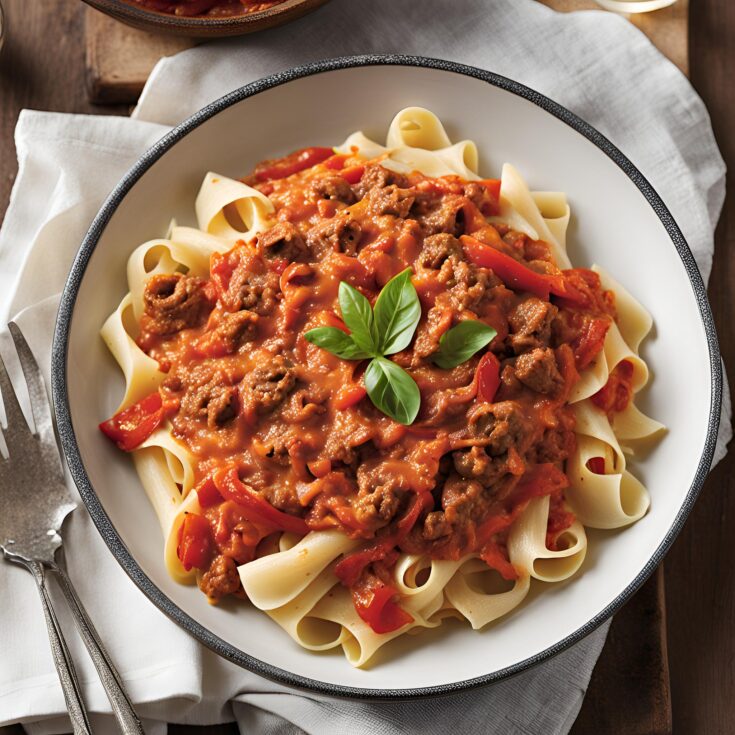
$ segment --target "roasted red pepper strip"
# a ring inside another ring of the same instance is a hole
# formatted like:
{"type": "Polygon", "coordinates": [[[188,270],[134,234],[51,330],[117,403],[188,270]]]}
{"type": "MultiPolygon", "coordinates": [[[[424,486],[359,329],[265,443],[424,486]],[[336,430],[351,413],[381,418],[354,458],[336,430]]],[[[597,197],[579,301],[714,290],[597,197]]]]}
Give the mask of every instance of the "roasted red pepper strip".
{"type": "Polygon", "coordinates": [[[217,471],[214,476],[214,484],[221,495],[227,500],[231,500],[246,510],[251,522],[269,525],[277,529],[303,536],[307,534],[309,530],[304,520],[278,510],[254,490],[240,481],[236,467],[230,467],[217,471]]]}
{"type": "Polygon", "coordinates": [[[518,579],[518,573],[512,563],[506,557],[503,551],[497,543],[489,540],[481,551],[480,556],[487,565],[498,572],[506,580],[512,581],[518,579]]]}
{"type": "Polygon", "coordinates": [[[466,254],[474,263],[482,267],[491,268],[498,277],[509,287],[515,290],[528,292],[548,301],[550,293],[564,298],[572,304],[581,299],[580,294],[571,285],[567,284],[562,273],[555,275],[541,274],[534,271],[522,263],[491,246],[485,244],[470,236],[462,235],[461,240],[466,254]]]}
{"type": "Polygon", "coordinates": [[[361,618],[378,634],[392,632],[413,621],[413,617],[393,601],[397,593],[395,587],[379,582],[354,595],[355,608],[361,618]]]}
{"type": "Polygon", "coordinates": [[[367,394],[366,388],[359,382],[354,384],[347,384],[338,391],[334,399],[334,405],[337,410],[341,411],[355,405],[361,401],[367,394]]]}
{"type": "Polygon", "coordinates": [[[611,323],[611,319],[607,317],[599,318],[594,318],[586,319],[580,337],[574,341],[573,348],[577,369],[582,370],[588,366],[603,349],[606,335],[611,323]]]}
{"type": "Polygon", "coordinates": [[[477,527],[475,537],[476,547],[481,548],[489,542],[492,536],[510,527],[520,513],[525,509],[525,505],[521,505],[516,507],[511,513],[503,512],[491,516],[477,527]]]}
{"type": "Polygon", "coordinates": [[[326,159],[323,163],[326,168],[333,170],[340,170],[344,168],[344,165],[349,156],[344,154],[335,154],[330,157],[326,159]]]}
{"type": "Polygon", "coordinates": [[[394,548],[396,541],[395,535],[391,535],[375,542],[366,548],[349,554],[336,565],[335,573],[344,586],[351,587],[357,583],[365,567],[372,562],[382,560],[394,548]]]}
{"type": "Polygon", "coordinates": [[[419,494],[412,498],[411,505],[405,514],[397,524],[398,530],[396,538],[396,542],[403,540],[410,532],[418,520],[422,512],[433,506],[433,498],[430,492],[426,491],[419,494]]]}
{"type": "Polygon", "coordinates": [[[478,397],[481,401],[488,402],[492,402],[500,385],[500,364],[497,357],[492,352],[487,352],[482,357],[478,365],[476,373],[478,382],[478,397]]]}
{"type": "Polygon", "coordinates": [[[493,198],[497,201],[499,200],[501,185],[501,179],[485,179],[477,182],[486,188],[493,198]]]}
{"type": "Polygon", "coordinates": [[[187,572],[193,568],[202,569],[208,568],[214,553],[214,543],[212,531],[208,520],[202,516],[192,513],[186,513],[182,524],[179,529],[177,555],[187,572]]]}
{"type": "Polygon", "coordinates": [[[334,152],[332,148],[320,147],[309,147],[294,152],[282,158],[263,161],[257,165],[253,174],[258,183],[285,178],[293,174],[314,166],[333,156],[334,152]]]}
{"type": "Polygon", "coordinates": [[[131,451],[137,447],[144,441],[157,429],[164,419],[165,414],[160,394],[155,392],[116,414],[111,418],[99,425],[100,430],[109,438],[116,443],[119,448],[125,451],[131,451]]]}
{"type": "Polygon", "coordinates": [[[474,263],[482,267],[491,268],[498,277],[509,287],[515,290],[528,292],[548,301],[550,291],[555,293],[562,288],[556,283],[562,278],[537,273],[518,261],[502,252],[467,235],[463,235],[460,239],[467,255],[474,263]]]}
{"type": "Polygon", "coordinates": [[[208,477],[198,484],[195,489],[197,493],[200,506],[205,509],[220,504],[224,499],[217,489],[212,477],[208,477]]]}
{"type": "Polygon", "coordinates": [[[361,165],[358,165],[343,169],[339,174],[350,184],[355,184],[361,179],[363,174],[365,170],[365,167],[361,165]]]}

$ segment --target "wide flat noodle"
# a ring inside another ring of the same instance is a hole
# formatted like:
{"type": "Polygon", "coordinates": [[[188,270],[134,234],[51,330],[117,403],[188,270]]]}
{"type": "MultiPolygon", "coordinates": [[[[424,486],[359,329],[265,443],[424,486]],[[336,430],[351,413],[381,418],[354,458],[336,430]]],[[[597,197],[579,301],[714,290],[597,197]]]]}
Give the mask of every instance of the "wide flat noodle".
{"type": "Polygon", "coordinates": [[[434,151],[449,147],[451,143],[442,123],[436,115],[427,109],[419,107],[407,107],[396,114],[390,124],[385,144],[389,148],[407,147],[424,149],[428,151],[434,151]]]}
{"type": "Polygon", "coordinates": [[[624,467],[615,467],[611,461],[609,444],[596,437],[580,435],[577,439],[577,448],[567,462],[567,474],[570,480],[570,486],[565,492],[565,496],[579,521],[585,526],[604,529],[619,528],[630,524],[644,516],[650,505],[650,498],[647,489],[624,467]],[[605,474],[597,474],[591,471],[587,465],[590,460],[601,456],[605,463],[605,474]]]}
{"type": "Polygon", "coordinates": [[[444,604],[444,590],[447,583],[455,573],[461,562],[449,560],[433,560],[429,558],[406,554],[402,554],[396,563],[394,570],[395,586],[402,598],[402,605],[411,612],[415,612],[429,618],[444,604]]]}
{"type": "Polygon", "coordinates": [[[425,620],[416,613],[412,612],[413,621],[392,632],[379,634],[374,632],[370,627],[357,613],[349,590],[338,584],[328,592],[312,610],[312,615],[324,620],[328,620],[340,624],[346,633],[341,643],[345,656],[350,664],[356,667],[364,666],[380,647],[411,629],[419,627],[435,627],[438,623],[425,620]]]}
{"type": "Polygon", "coordinates": [[[323,571],[301,592],[282,606],[267,611],[268,615],[276,622],[300,645],[310,650],[323,651],[339,646],[346,640],[349,634],[341,624],[320,616],[318,612],[314,613],[314,607],[339,583],[331,567],[323,571]]]}
{"type": "MultiPolygon", "coordinates": [[[[525,181],[516,168],[507,162],[503,167],[501,177],[500,200],[500,215],[493,219],[506,223],[512,228],[525,233],[531,240],[542,240],[550,246],[554,260],[559,268],[570,268],[571,264],[568,258],[565,247],[566,227],[564,227],[564,242],[555,237],[541,212],[538,204],[525,181]]],[[[542,205],[546,203],[543,194],[539,200],[542,205]]],[[[566,215],[556,212],[562,219],[566,215]]],[[[560,231],[560,225],[556,225],[555,230],[560,231]]]]}
{"type": "Polygon", "coordinates": [[[156,446],[136,449],[132,454],[136,470],[147,495],[156,513],[165,540],[164,551],[164,563],[169,574],[175,581],[184,584],[192,584],[196,578],[196,570],[186,571],[177,556],[178,534],[186,512],[201,513],[197,495],[194,491],[183,501],[179,488],[173,478],[163,450],[156,446]]]}
{"type": "Polygon", "coordinates": [[[338,557],[356,546],[359,542],[348,537],[339,530],[311,532],[290,549],[260,558],[247,564],[241,565],[238,569],[243,586],[251,602],[261,610],[271,610],[282,606],[298,595],[331,563],[338,557]]]}
{"type": "MultiPolygon", "coordinates": [[[[555,540],[555,551],[546,547],[550,502],[548,496],[532,500],[510,529],[507,540],[508,557],[520,576],[514,581],[504,580],[474,553],[458,560],[441,560],[401,553],[392,571],[399,604],[414,621],[388,634],[376,634],[355,610],[350,590],[341,585],[333,570],[338,562],[361,543],[336,530],[312,532],[303,538],[285,533],[267,540],[258,559],[237,568],[250,601],[279,624],[300,646],[317,652],[341,647],[349,663],[363,667],[384,644],[400,635],[439,625],[447,616],[466,620],[477,630],[516,608],[528,594],[532,578],[551,583],[568,579],[582,567],[588,546],[584,526],[612,529],[632,523],[646,513],[650,503],[647,489],[627,470],[625,453],[637,442],[659,434],[665,427],[641,413],[634,403],[610,419],[588,399],[605,385],[611,371],[625,359],[633,365],[633,392],[639,392],[649,380],[648,368],[639,355],[640,343],[651,331],[652,319],[644,307],[604,270],[594,265],[604,289],[614,290],[618,315],[605,340],[603,351],[582,375],[570,398],[576,417],[577,447],[565,466],[571,484],[564,496],[578,519],[555,540]],[[587,465],[591,458],[602,464],[603,474],[593,473],[587,465]]],[[[124,373],[126,386],[120,410],[157,390],[165,374],[135,343],[146,281],[155,274],[186,273],[207,278],[211,255],[228,251],[237,240],[247,240],[274,225],[274,206],[264,194],[241,182],[210,172],[205,177],[195,203],[198,228],[184,227],[172,222],[165,237],[141,244],[129,257],[127,274],[129,291],[100,332],[124,373]]],[[[410,107],[400,111],[390,124],[385,146],[371,140],[361,132],[352,133],[336,151],[373,160],[397,172],[479,179],[479,155],[473,141],[452,142],[438,117],[424,108],[410,107]]],[[[140,480],[156,513],[165,539],[164,560],[170,576],[181,583],[194,583],[198,572],[185,570],[177,555],[179,531],[187,513],[203,513],[194,486],[196,461],[187,448],[174,437],[169,423],[156,430],[132,455],[140,480]]],[[[519,172],[508,163],[502,169],[499,217],[488,218],[548,243],[559,268],[571,267],[566,250],[570,208],[562,192],[531,191],[519,172]]]]}
{"type": "MultiPolygon", "coordinates": [[[[502,582],[498,573],[491,569],[481,560],[472,555],[465,558],[456,573],[447,585],[445,592],[447,600],[463,617],[469,621],[473,629],[478,629],[503,616],[518,606],[526,596],[530,588],[530,574],[519,567],[520,576],[510,587],[502,582]],[[497,589],[493,589],[493,585],[497,585],[497,589]]],[[[515,561],[511,555],[511,562],[515,561]]]]}
{"type": "Polygon", "coordinates": [[[632,400],[622,412],[617,412],[613,415],[612,424],[613,431],[622,444],[623,450],[632,453],[631,446],[643,441],[651,439],[666,431],[666,427],[661,423],[647,416],[640,411],[632,400]]]}
{"type": "Polygon", "coordinates": [[[171,425],[167,423],[152,434],[140,445],[141,449],[151,447],[158,447],[163,454],[171,478],[180,490],[181,499],[186,498],[193,488],[195,475],[194,468],[196,460],[185,445],[174,438],[172,432],[171,425]]]}
{"type": "Polygon", "coordinates": [[[335,146],[334,150],[338,153],[345,155],[351,155],[356,154],[360,157],[367,160],[377,159],[388,153],[388,149],[384,146],[370,139],[361,131],[357,131],[349,136],[341,145],[335,146]]]}
{"type": "Polygon", "coordinates": [[[165,376],[159,369],[158,363],[143,352],[131,337],[125,325],[132,310],[132,296],[128,293],[118,307],[105,322],[100,333],[108,348],[124,373],[126,386],[123,397],[115,412],[123,410],[158,389],[165,376]]]}
{"type": "Polygon", "coordinates": [[[195,208],[199,229],[213,236],[230,241],[230,248],[239,239],[247,240],[259,233],[269,229],[274,223],[271,216],[274,212],[274,207],[271,201],[259,191],[238,181],[210,172],[205,177],[195,203],[195,208]],[[236,228],[228,218],[225,210],[229,205],[233,207],[240,221],[236,228]]]}
{"type": "Polygon", "coordinates": [[[603,349],[586,369],[580,374],[580,379],[573,388],[570,394],[569,403],[576,403],[591,397],[605,386],[611,373],[622,361],[629,361],[633,367],[633,374],[632,387],[634,393],[639,391],[648,383],[649,373],[646,363],[634,352],[630,348],[624,339],[617,324],[613,322],[610,326],[605,337],[603,349]]]}
{"type": "Polygon", "coordinates": [[[431,177],[456,175],[472,181],[478,179],[479,155],[475,143],[467,140],[452,144],[441,122],[434,113],[419,107],[409,107],[399,112],[391,122],[385,147],[373,141],[360,132],[354,133],[348,137],[342,145],[335,147],[336,151],[347,155],[356,153],[363,159],[381,158],[381,165],[398,173],[410,173],[416,171],[431,177]]]}
{"type": "Polygon", "coordinates": [[[532,191],[531,195],[552,236],[561,249],[566,253],[567,243],[567,233],[571,214],[571,210],[567,202],[566,194],[562,192],[550,192],[532,191]]]}
{"type": "Polygon", "coordinates": [[[580,522],[586,526],[597,528],[617,528],[628,525],[642,517],[650,507],[650,498],[647,490],[627,469],[627,461],[617,436],[606,414],[589,400],[574,404],[576,423],[577,442],[575,450],[567,461],[566,470],[571,485],[565,492],[565,496],[580,522]],[[603,459],[604,473],[599,475],[588,467],[589,461],[603,459]]]}
{"type": "Polygon", "coordinates": [[[584,561],[587,549],[587,540],[582,523],[576,522],[562,534],[567,543],[557,550],[547,549],[546,540],[550,501],[549,496],[531,500],[526,509],[512,526],[508,539],[508,554],[518,569],[524,569],[531,577],[547,582],[558,582],[566,579],[575,574],[584,561]]]}
{"type": "Polygon", "coordinates": [[[631,351],[637,354],[641,343],[651,330],[653,322],[651,315],[628,291],[605,270],[595,263],[590,269],[599,274],[602,288],[611,291],[615,294],[615,300],[617,315],[617,322],[623,339],[631,351]]]}

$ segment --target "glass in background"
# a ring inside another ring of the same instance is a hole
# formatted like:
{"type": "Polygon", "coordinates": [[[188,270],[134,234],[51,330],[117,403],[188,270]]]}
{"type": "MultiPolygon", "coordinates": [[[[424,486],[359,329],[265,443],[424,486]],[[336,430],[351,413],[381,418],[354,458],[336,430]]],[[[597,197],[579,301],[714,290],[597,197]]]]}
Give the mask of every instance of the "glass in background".
{"type": "Polygon", "coordinates": [[[595,0],[599,5],[607,10],[624,13],[643,13],[661,9],[674,4],[677,0],[595,0]]]}

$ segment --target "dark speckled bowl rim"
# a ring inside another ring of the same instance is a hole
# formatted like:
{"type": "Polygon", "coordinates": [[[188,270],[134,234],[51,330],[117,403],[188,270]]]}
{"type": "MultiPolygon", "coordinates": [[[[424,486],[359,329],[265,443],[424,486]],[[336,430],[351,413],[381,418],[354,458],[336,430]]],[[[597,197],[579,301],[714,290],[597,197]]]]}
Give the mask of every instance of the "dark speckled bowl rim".
{"type": "Polygon", "coordinates": [[[73,478],[98,530],[123,569],[158,608],[216,653],[253,672],[280,683],[335,697],[359,699],[395,700],[451,694],[494,683],[523,671],[550,658],[585,637],[617,611],[648,578],[660,562],[681,529],[696,499],[711,466],[719,424],[722,388],[721,362],[716,332],[703,281],[687,243],[669,211],[651,185],[632,163],[602,134],[568,110],[532,89],[494,73],[448,61],[414,56],[390,55],[366,55],[330,59],[294,68],[251,83],[215,101],[176,127],[147,151],[122,179],[100,209],[83,241],[72,266],[60,303],[54,338],[52,361],[52,381],[55,412],[62,445],[73,478]],[[528,100],[568,125],[595,145],[622,169],[644,196],[666,229],[689,277],[697,302],[709,349],[711,384],[711,398],[707,435],[694,479],[674,522],[653,555],[628,586],[598,614],[577,630],[543,651],[511,666],[471,679],[429,687],[394,689],[359,688],[328,683],[298,675],[256,659],[218,637],[187,614],[162,592],[142,570],[122,541],[106,513],[87,476],[72,425],[66,383],[68,338],[75,302],[89,259],[108,222],[127,193],[154,162],[192,130],[228,107],[263,91],[301,78],[334,70],[380,65],[420,67],[464,75],[478,79],[528,100]]]}

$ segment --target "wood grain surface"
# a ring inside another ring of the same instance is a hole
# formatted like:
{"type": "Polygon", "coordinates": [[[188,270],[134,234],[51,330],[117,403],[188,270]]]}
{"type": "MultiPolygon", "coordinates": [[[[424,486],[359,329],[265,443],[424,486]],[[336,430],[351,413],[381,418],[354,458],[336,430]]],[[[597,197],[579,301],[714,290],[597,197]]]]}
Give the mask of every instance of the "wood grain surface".
{"type": "Polygon", "coordinates": [[[85,28],[85,62],[87,90],[91,101],[98,103],[135,103],[153,67],[161,58],[172,55],[195,45],[198,41],[177,36],[151,33],[128,26],[91,7],[87,7],[84,14],[85,28]]]}
{"type": "MultiPolygon", "coordinates": [[[[730,571],[735,564],[732,530],[735,520],[735,457],[728,457],[709,479],[687,525],[665,561],[666,591],[661,570],[635,595],[614,620],[610,636],[595,671],[581,714],[573,730],[575,734],[661,733],[672,731],[666,716],[668,700],[665,637],[668,641],[674,732],[707,735],[734,732],[735,726],[735,642],[732,629],[735,618],[735,579],[730,571]],[[662,602],[665,596],[668,623],[667,631],[662,602]]],[[[54,14],[48,14],[39,0],[3,0],[8,24],[6,45],[0,56],[0,215],[4,214],[16,169],[12,130],[22,107],[72,112],[104,114],[124,114],[126,107],[91,105],[85,87],[84,8],[78,0],[54,0],[54,14]]],[[[707,102],[726,162],[735,171],[735,99],[731,75],[735,64],[735,4],[730,0],[690,0],[690,41],[688,61],[694,85],[707,102]]],[[[732,315],[735,310],[735,257],[735,196],[730,195],[717,234],[717,249],[710,293],[726,363],[735,366],[735,344],[732,333],[732,315]]],[[[675,22],[673,16],[682,12],[684,0],[672,8],[636,21],[660,29],[675,22]]],[[[221,735],[238,732],[233,726],[202,728],[171,726],[168,730],[175,735],[221,735]]],[[[553,4],[583,5],[589,0],[547,0],[553,4]]],[[[0,735],[18,735],[22,728],[0,728],[0,735]]],[[[686,49],[676,62],[685,69],[686,49]]]]}
{"type": "MultiPolygon", "coordinates": [[[[666,559],[665,568],[667,588],[668,629],[673,711],[676,732],[709,735],[735,732],[735,547],[733,539],[735,524],[735,452],[731,451],[710,476],[683,530],[666,559]]],[[[735,308],[735,89],[733,82],[735,67],[735,3],[731,0],[692,0],[690,19],[691,80],[708,108],[719,145],[728,168],[728,192],[716,236],[715,260],[708,289],[730,386],[735,378],[735,335],[733,331],[735,308]]]]}

